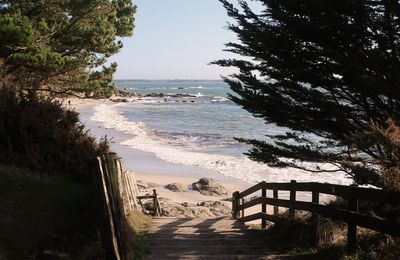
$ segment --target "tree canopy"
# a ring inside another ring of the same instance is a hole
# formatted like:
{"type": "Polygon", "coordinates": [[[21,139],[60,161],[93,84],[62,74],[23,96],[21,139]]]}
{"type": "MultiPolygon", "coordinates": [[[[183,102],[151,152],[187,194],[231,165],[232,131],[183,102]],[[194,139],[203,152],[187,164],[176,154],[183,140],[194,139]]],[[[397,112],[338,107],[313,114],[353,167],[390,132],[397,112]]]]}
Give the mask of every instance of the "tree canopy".
{"type": "Polygon", "coordinates": [[[84,92],[89,96],[104,95],[109,95],[113,89],[112,76],[116,69],[116,64],[104,65],[109,57],[119,51],[122,47],[121,37],[131,36],[134,28],[134,14],[136,9],[131,0],[40,0],[36,1],[20,0],[0,0],[0,86],[14,89],[24,93],[36,93],[40,91],[50,91],[54,93],[63,93],[75,91],[84,92]]]}
{"type": "Polygon", "coordinates": [[[275,124],[290,130],[278,135],[268,135],[265,140],[239,140],[252,144],[252,149],[247,153],[252,159],[263,162],[275,167],[296,167],[314,171],[326,171],[326,169],[310,168],[304,167],[303,161],[330,163],[336,166],[332,171],[345,171],[354,178],[357,183],[368,183],[384,187],[388,185],[382,176],[398,176],[400,153],[399,123],[400,101],[400,5],[398,1],[390,0],[355,1],[351,0],[256,0],[262,7],[261,11],[254,12],[245,1],[239,1],[239,7],[226,0],[220,0],[230,16],[235,22],[227,26],[238,36],[239,41],[226,44],[228,51],[238,54],[245,58],[218,60],[216,64],[236,67],[241,71],[224,79],[235,93],[231,99],[257,117],[263,118],[265,122],[275,124]]]}

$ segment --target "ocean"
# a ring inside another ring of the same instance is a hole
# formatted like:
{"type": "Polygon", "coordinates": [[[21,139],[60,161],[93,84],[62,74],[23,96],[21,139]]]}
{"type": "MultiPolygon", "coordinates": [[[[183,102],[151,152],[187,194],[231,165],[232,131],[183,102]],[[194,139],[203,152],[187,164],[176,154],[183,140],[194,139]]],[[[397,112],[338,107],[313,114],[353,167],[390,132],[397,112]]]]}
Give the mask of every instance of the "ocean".
{"type": "Polygon", "coordinates": [[[342,184],[349,184],[349,180],[341,173],[324,173],[315,174],[294,169],[276,169],[250,160],[243,154],[251,147],[235,140],[235,137],[244,138],[253,138],[266,140],[266,135],[280,133],[286,130],[270,124],[265,124],[261,118],[255,118],[249,113],[228,99],[228,93],[232,93],[227,84],[222,81],[180,81],[115,80],[117,87],[132,92],[143,94],[155,93],[167,95],[188,94],[192,97],[148,97],[137,99],[133,102],[119,103],[105,103],[96,107],[91,119],[108,129],[124,133],[125,138],[120,144],[129,148],[152,153],[160,159],[173,164],[194,166],[215,171],[223,175],[235,178],[251,183],[256,183],[260,181],[279,182],[286,182],[294,179],[298,181],[315,181],[342,184]]]}

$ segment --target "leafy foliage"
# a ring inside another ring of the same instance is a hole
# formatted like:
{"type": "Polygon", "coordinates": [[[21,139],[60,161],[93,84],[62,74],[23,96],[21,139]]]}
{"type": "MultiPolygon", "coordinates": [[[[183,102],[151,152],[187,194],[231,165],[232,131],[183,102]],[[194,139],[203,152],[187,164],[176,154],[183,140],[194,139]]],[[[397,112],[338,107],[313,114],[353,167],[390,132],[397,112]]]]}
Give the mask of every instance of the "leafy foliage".
{"type": "MultiPolygon", "coordinates": [[[[236,22],[227,27],[237,34],[240,43],[227,43],[227,50],[248,58],[224,60],[213,62],[222,66],[233,66],[241,71],[225,80],[238,95],[231,96],[232,100],[257,117],[263,118],[267,122],[289,129],[285,134],[268,136],[266,140],[240,140],[253,145],[248,154],[254,160],[265,162],[274,167],[292,167],[305,168],[300,161],[324,162],[336,166],[332,171],[342,170],[353,176],[357,183],[368,183],[380,186],[386,186],[381,175],[388,170],[393,173],[398,166],[397,154],[398,136],[384,134],[385,129],[393,129],[399,127],[400,97],[400,63],[399,59],[400,47],[400,2],[392,0],[357,1],[347,0],[256,0],[262,7],[261,12],[254,12],[245,1],[240,1],[238,8],[226,0],[221,0],[228,13],[236,22]]],[[[306,168],[315,171],[327,170],[306,168]]]]}
{"type": "Polygon", "coordinates": [[[79,121],[78,113],[74,111],[64,109],[61,103],[35,98],[30,100],[18,98],[14,92],[6,90],[1,90],[0,109],[0,152],[2,155],[0,158],[0,163],[17,165],[31,169],[38,170],[51,174],[55,172],[63,173],[77,180],[88,180],[89,176],[89,171],[90,159],[110,150],[106,139],[97,144],[94,138],[90,136],[79,121]]]}
{"type": "Polygon", "coordinates": [[[70,93],[74,91],[84,92],[88,96],[106,96],[111,94],[113,89],[112,76],[116,68],[116,63],[99,70],[100,66],[104,65],[109,57],[121,50],[122,42],[118,39],[122,37],[131,36],[133,31],[135,7],[130,0],[43,0],[39,1],[15,0],[0,0],[0,87],[6,87],[33,93],[40,91],[49,91],[53,93],[70,93]]]}

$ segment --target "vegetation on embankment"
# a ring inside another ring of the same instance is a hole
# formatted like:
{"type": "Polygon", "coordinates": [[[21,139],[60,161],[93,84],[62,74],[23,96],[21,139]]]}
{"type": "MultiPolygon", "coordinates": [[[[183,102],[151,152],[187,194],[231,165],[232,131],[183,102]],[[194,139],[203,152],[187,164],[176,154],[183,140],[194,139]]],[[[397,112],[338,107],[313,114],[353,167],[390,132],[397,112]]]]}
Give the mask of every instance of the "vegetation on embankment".
{"type": "Polygon", "coordinates": [[[13,166],[0,165],[0,224],[1,228],[0,237],[0,258],[11,259],[56,259],[60,258],[75,259],[101,259],[104,253],[101,247],[101,241],[97,229],[97,219],[92,189],[90,185],[73,181],[65,177],[56,174],[52,175],[13,166]]]}
{"type": "Polygon", "coordinates": [[[125,249],[124,247],[125,255],[125,259],[142,259],[147,252],[146,245],[146,231],[150,222],[151,218],[150,216],[146,215],[139,211],[132,211],[127,217],[124,221],[122,225],[123,233],[122,235],[125,239],[125,249]]]}
{"type": "Polygon", "coordinates": [[[61,173],[76,180],[88,182],[89,176],[89,169],[88,167],[90,159],[104,152],[108,152],[108,145],[106,140],[97,143],[94,137],[90,136],[88,132],[80,122],[78,112],[65,109],[61,103],[50,100],[37,97],[20,97],[14,92],[4,89],[0,89],[0,135],[0,163],[7,164],[13,164],[35,170],[52,174],[55,172],[61,173]]]}
{"type": "MultiPolygon", "coordinates": [[[[334,221],[327,218],[320,218],[318,226],[316,227],[308,213],[304,215],[298,215],[294,221],[284,221],[278,222],[267,229],[265,234],[275,246],[275,249],[285,251],[301,259],[343,259],[347,260],[366,259],[387,259],[389,260],[400,259],[400,238],[387,235],[363,228],[358,227],[357,244],[357,249],[353,252],[347,251],[347,227],[346,223],[339,221],[334,221]]],[[[343,206],[342,201],[338,201],[330,203],[332,207],[339,207],[343,206]]],[[[283,215],[288,215],[286,211],[283,215]]]]}

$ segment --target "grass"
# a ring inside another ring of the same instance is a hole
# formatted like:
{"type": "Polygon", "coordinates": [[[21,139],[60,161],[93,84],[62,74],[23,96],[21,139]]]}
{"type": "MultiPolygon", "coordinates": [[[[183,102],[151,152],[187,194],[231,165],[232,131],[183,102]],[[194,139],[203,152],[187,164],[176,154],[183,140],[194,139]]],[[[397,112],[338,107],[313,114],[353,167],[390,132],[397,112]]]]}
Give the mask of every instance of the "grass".
{"type": "Polygon", "coordinates": [[[285,221],[279,222],[267,230],[266,234],[277,250],[287,251],[293,256],[300,259],[341,259],[350,260],[373,259],[385,259],[389,260],[400,259],[400,238],[396,238],[363,228],[358,228],[357,242],[358,250],[352,254],[347,254],[346,249],[347,227],[344,223],[336,221],[332,221],[326,218],[321,218],[319,228],[315,231],[307,218],[302,218],[295,221],[285,221]],[[313,239],[314,232],[318,233],[318,246],[315,246],[313,239]]]}
{"type": "Polygon", "coordinates": [[[51,176],[11,166],[0,165],[0,224],[1,228],[0,237],[0,259],[27,259],[31,258],[48,259],[75,259],[102,258],[102,252],[96,227],[96,219],[93,198],[93,193],[89,185],[76,183],[68,179],[55,175],[51,176]]]}
{"type": "Polygon", "coordinates": [[[146,232],[151,219],[148,215],[145,215],[141,212],[137,211],[133,211],[129,213],[129,214],[126,220],[123,224],[123,231],[124,229],[123,235],[125,242],[125,247],[126,245],[125,252],[126,256],[125,259],[135,259],[139,260],[143,258],[147,253],[146,244],[146,232]]]}

